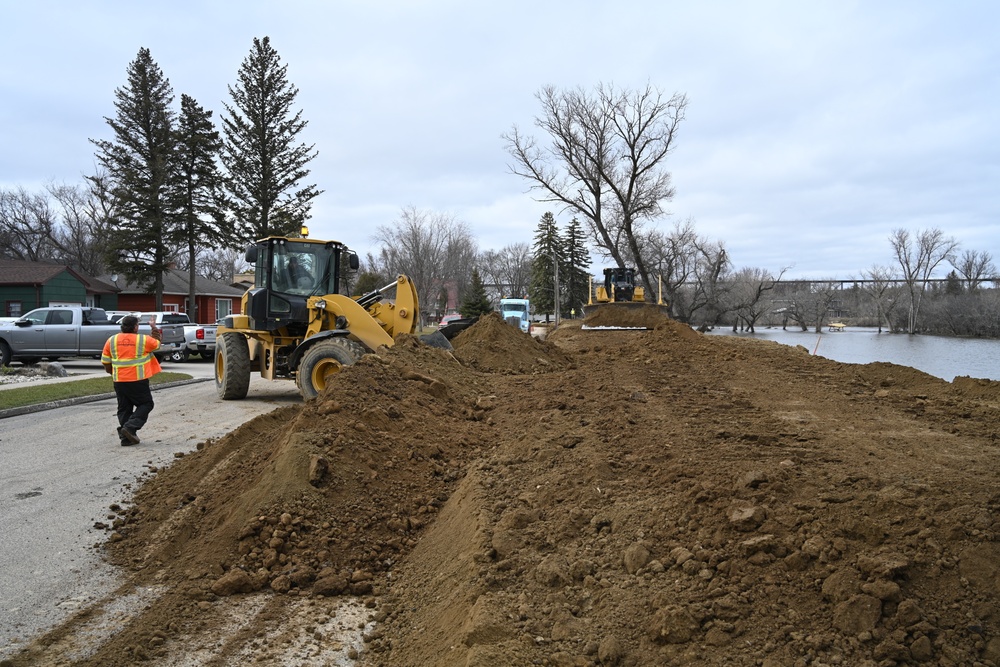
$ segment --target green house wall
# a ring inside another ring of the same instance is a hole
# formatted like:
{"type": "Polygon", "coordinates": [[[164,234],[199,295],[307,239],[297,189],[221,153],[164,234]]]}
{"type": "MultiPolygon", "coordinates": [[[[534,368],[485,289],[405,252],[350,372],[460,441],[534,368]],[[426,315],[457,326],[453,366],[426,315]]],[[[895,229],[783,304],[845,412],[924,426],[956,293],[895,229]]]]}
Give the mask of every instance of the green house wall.
{"type": "Polygon", "coordinates": [[[54,303],[74,303],[85,304],[87,296],[85,286],[68,272],[64,270],[44,284],[39,286],[23,285],[14,285],[0,286],[0,308],[4,317],[8,316],[10,301],[21,301],[21,315],[28,311],[54,303]]]}

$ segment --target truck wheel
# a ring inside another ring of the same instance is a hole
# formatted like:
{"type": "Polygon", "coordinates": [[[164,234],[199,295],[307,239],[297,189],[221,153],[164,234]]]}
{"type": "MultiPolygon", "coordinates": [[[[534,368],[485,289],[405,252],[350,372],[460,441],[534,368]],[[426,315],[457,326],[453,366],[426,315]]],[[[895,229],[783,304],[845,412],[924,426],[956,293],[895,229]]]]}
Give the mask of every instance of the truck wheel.
{"type": "Polygon", "coordinates": [[[12,354],[10,348],[5,341],[0,341],[0,367],[5,367],[9,366],[11,359],[12,354]]]}
{"type": "Polygon", "coordinates": [[[219,397],[224,400],[237,400],[245,398],[248,392],[250,381],[251,364],[248,343],[246,337],[238,333],[225,333],[218,338],[215,365],[215,375],[217,392],[219,397]]]}
{"type": "Polygon", "coordinates": [[[41,357],[22,357],[18,359],[24,365],[32,365],[36,364],[40,361],[41,357]]]}
{"type": "Polygon", "coordinates": [[[343,338],[331,338],[315,344],[303,356],[298,368],[296,380],[300,392],[305,400],[314,398],[325,389],[329,381],[346,366],[352,365],[365,354],[365,349],[356,342],[343,338]]]}
{"type": "Polygon", "coordinates": [[[199,353],[202,359],[207,361],[211,361],[215,355],[215,351],[204,351],[199,353]]]}
{"type": "Polygon", "coordinates": [[[186,350],[177,349],[170,352],[167,357],[170,361],[174,362],[178,362],[187,361],[188,355],[186,350]]]}

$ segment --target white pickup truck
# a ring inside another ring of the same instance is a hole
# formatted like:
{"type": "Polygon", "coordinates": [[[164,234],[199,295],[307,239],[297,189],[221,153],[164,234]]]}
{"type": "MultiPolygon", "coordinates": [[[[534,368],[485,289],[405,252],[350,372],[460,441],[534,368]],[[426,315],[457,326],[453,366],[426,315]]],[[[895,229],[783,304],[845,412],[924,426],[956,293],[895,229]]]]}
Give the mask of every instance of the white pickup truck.
{"type": "Polygon", "coordinates": [[[151,321],[162,327],[182,326],[183,330],[184,343],[179,349],[172,351],[169,358],[174,361],[186,361],[191,354],[198,354],[202,359],[211,360],[214,356],[216,345],[216,325],[193,324],[186,313],[172,312],[143,312],[138,314],[140,324],[147,324],[151,321]]]}
{"type": "MultiPolygon", "coordinates": [[[[55,360],[62,357],[100,357],[105,343],[110,336],[121,331],[120,325],[111,323],[103,309],[75,306],[39,308],[31,311],[15,321],[0,324],[0,366],[8,366],[14,359],[28,365],[44,358],[55,360]]],[[[157,356],[163,358],[184,346],[183,330],[165,331],[157,356]]],[[[140,326],[140,333],[150,333],[150,326],[140,326]]]]}

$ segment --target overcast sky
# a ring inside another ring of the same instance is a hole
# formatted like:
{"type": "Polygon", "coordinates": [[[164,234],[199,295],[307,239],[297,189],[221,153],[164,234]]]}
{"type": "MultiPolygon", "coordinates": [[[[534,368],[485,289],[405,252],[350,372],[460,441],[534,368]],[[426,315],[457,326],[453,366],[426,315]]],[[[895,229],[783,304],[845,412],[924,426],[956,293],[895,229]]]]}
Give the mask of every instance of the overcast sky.
{"type": "Polygon", "coordinates": [[[299,94],[296,103],[308,125],[301,138],[318,149],[309,180],[325,191],[314,203],[311,237],[341,239],[365,255],[378,225],[391,224],[406,206],[451,214],[471,226],[482,250],[530,240],[540,216],[551,209],[562,226],[571,216],[531,198],[525,181],[511,174],[501,134],[516,126],[543,139],[532,123],[540,108],[535,95],[542,86],[594,88],[600,82],[687,94],[690,103],[669,166],[677,193],[660,225],[691,219],[700,234],[724,242],[736,267],[791,268],[786,277],[845,278],[893,262],[888,237],[894,228],[941,228],[968,249],[1000,254],[1000,4],[988,1],[779,2],[553,1],[486,3],[444,0],[316,1],[28,2],[0,0],[4,24],[0,53],[0,188],[41,189],[46,182],[78,183],[95,170],[93,140],[113,137],[104,117],[114,116],[114,90],[126,85],[126,69],[145,46],[172,84],[177,108],[182,92],[219,117],[254,37],[269,36],[299,94]]]}

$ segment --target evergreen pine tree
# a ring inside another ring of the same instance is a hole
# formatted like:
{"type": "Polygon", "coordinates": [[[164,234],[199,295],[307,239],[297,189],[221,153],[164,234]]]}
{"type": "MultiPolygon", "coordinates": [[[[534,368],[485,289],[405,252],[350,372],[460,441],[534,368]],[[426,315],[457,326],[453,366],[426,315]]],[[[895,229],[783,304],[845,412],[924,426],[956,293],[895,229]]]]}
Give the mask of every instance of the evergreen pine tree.
{"type": "Polygon", "coordinates": [[[199,250],[209,244],[223,245],[224,235],[218,226],[222,217],[217,205],[221,183],[221,177],[216,164],[221,148],[221,138],[212,121],[212,112],[204,109],[191,97],[181,94],[181,111],[177,136],[178,176],[180,195],[181,232],[188,256],[189,288],[187,312],[194,321],[209,322],[214,320],[214,314],[196,312],[196,259],[199,250]]]}
{"type": "Polygon", "coordinates": [[[172,88],[147,48],[141,48],[136,58],[127,68],[127,86],[115,90],[115,118],[104,118],[114,133],[114,140],[91,140],[97,146],[96,159],[105,170],[116,206],[107,246],[107,264],[111,271],[124,274],[132,281],[151,288],[155,296],[156,309],[163,309],[163,274],[172,259],[172,250],[178,242],[176,172],[176,139],[174,131],[175,114],[170,107],[173,100],[172,88]]]}
{"type": "Polygon", "coordinates": [[[529,292],[529,298],[533,305],[534,313],[546,313],[546,318],[555,311],[555,262],[559,262],[561,269],[564,263],[564,252],[565,244],[559,233],[554,217],[551,212],[546,212],[540,220],[534,236],[533,255],[529,292]]]}
{"type": "Polygon", "coordinates": [[[294,143],[306,124],[300,111],[291,111],[299,89],[289,83],[286,76],[287,66],[282,64],[268,37],[254,39],[250,55],[244,60],[238,74],[239,84],[228,87],[234,106],[225,105],[228,115],[222,119],[225,140],[222,161],[227,171],[225,182],[230,213],[235,217],[238,239],[249,242],[272,235],[297,236],[302,225],[309,218],[312,200],[322,192],[314,185],[299,185],[311,173],[305,166],[318,155],[313,146],[294,143]]]}
{"type": "Polygon", "coordinates": [[[582,312],[582,308],[590,301],[590,258],[582,224],[575,216],[567,228],[565,235],[565,271],[560,273],[560,282],[565,294],[564,312],[569,313],[574,312],[578,317],[582,312]]]}
{"type": "Polygon", "coordinates": [[[493,307],[486,293],[485,286],[477,269],[473,267],[471,278],[471,284],[465,298],[460,306],[459,311],[463,318],[471,318],[480,316],[494,311],[493,307]]]}

